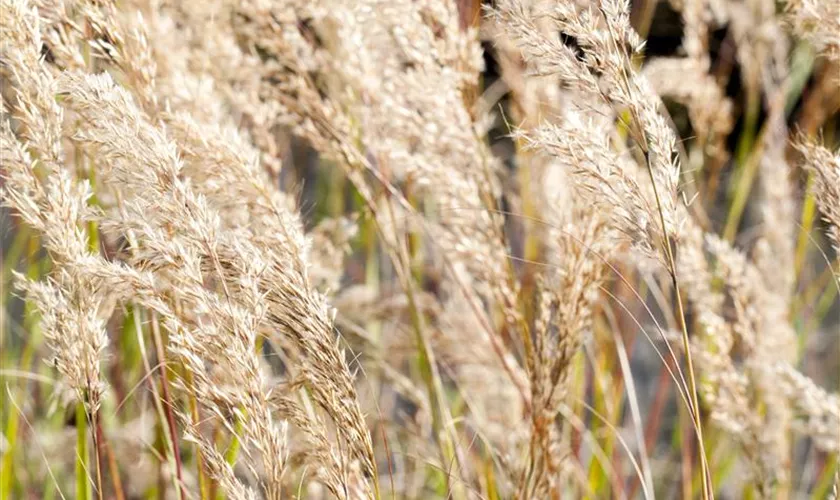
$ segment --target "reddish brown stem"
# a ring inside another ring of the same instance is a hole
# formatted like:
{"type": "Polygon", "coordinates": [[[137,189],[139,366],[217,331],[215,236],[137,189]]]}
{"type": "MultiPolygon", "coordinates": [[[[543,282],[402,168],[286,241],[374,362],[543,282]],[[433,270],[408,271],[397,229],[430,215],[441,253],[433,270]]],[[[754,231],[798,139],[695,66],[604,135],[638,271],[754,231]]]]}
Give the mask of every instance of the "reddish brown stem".
{"type": "Polygon", "coordinates": [[[104,499],[104,494],[103,490],[104,486],[103,477],[103,465],[104,461],[102,456],[103,440],[103,434],[98,412],[97,411],[90,414],[90,418],[92,425],[93,438],[96,464],[96,473],[97,483],[96,487],[97,491],[97,498],[100,500],[104,499]]]}
{"type": "Polygon", "coordinates": [[[90,421],[91,435],[93,442],[95,455],[96,473],[96,481],[97,499],[102,500],[104,497],[104,492],[103,469],[105,461],[103,458],[103,450],[108,454],[109,470],[114,487],[114,495],[117,500],[124,500],[124,495],[116,462],[108,446],[102,426],[98,408],[96,411],[88,412],[86,418],[90,421]]]}
{"type": "MultiPolygon", "coordinates": [[[[652,450],[655,445],[657,434],[660,428],[661,417],[663,412],[671,384],[668,369],[673,367],[673,362],[669,359],[667,365],[663,364],[659,376],[657,388],[645,428],[645,434],[644,438],[646,450],[652,450]]],[[[640,482],[638,477],[634,477],[631,481],[628,498],[635,498],[640,486],[640,482]]]]}
{"type": "Polygon", "coordinates": [[[167,420],[168,433],[172,444],[172,452],[176,470],[176,479],[178,484],[179,498],[183,500],[187,498],[182,475],[182,464],[180,456],[178,444],[175,418],[173,408],[173,402],[170,396],[168,380],[166,373],[166,360],[157,320],[155,318],[151,323],[152,327],[154,344],[161,368],[158,372],[160,377],[161,392],[161,396],[163,400],[163,405],[167,420]]]}
{"type": "Polygon", "coordinates": [[[102,430],[101,425],[97,424],[97,432],[99,436],[99,441],[107,456],[109,467],[109,471],[114,489],[114,493],[116,500],[125,500],[125,495],[119,472],[119,470],[115,455],[107,441],[102,430]]]}

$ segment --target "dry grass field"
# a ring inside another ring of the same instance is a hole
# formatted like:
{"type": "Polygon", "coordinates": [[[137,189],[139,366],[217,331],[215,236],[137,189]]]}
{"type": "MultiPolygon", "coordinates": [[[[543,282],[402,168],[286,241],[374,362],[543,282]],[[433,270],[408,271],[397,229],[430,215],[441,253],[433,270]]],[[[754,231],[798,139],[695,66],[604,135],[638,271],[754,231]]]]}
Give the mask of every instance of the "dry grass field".
{"type": "Polygon", "coordinates": [[[527,499],[838,499],[840,452],[840,0],[0,0],[0,301],[0,499],[527,499]]]}

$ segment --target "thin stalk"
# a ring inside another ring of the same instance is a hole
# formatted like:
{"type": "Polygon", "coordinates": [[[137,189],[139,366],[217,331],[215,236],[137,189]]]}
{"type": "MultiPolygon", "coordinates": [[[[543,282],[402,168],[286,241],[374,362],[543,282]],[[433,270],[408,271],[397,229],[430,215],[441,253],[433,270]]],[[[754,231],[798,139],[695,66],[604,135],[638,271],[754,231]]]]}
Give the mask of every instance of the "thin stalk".
{"type": "MultiPolygon", "coordinates": [[[[667,399],[670,379],[668,376],[668,368],[667,364],[663,364],[658,377],[657,387],[654,393],[653,401],[650,405],[644,432],[644,442],[645,449],[650,450],[654,448],[660,427],[661,418],[667,399]]],[[[639,477],[633,477],[629,491],[628,498],[636,498],[636,494],[641,483],[639,477]]],[[[673,363],[669,358],[667,363],[673,363]]]]}
{"type": "MultiPolygon", "coordinates": [[[[456,450],[444,417],[448,412],[443,397],[443,390],[433,352],[426,336],[423,318],[419,311],[411,281],[410,264],[405,246],[397,244],[395,264],[399,263],[401,268],[398,274],[402,279],[408,302],[411,319],[418,350],[418,362],[422,378],[428,393],[432,419],[432,429],[441,454],[443,471],[448,493],[451,498],[465,498],[464,491],[454,486],[448,470],[449,464],[458,462],[456,450]]],[[[391,220],[394,225],[393,229],[398,235],[392,206],[388,202],[387,207],[391,212],[391,220]]]]}
{"type": "Polygon", "coordinates": [[[102,431],[100,421],[99,423],[98,411],[90,413],[92,427],[91,432],[94,448],[94,453],[96,469],[96,488],[98,500],[103,500],[103,490],[102,469],[103,465],[102,454],[102,431]]]}
{"type": "MultiPolygon", "coordinates": [[[[96,469],[96,483],[97,499],[103,500],[103,490],[102,469],[103,465],[102,454],[102,432],[98,408],[90,413],[91,435],[94,447],[94,453],[96,469]]],[[[94,254],[98,254],[100,250],[99,245],[99,238],[98,223],[95,221],[89,221],[87,225],[87,241],[89,250],[94,254]]],[[[88,177],[92,190],[96,190],[96,179],[93,167],[88,170],[88,177]]],[[[93,206],[99,206],[98,202],[95,195],[88,202],[93,206]]]]}
{"type": "MultiPolygon", "coordinates": [[[[598,414],[612,416],[606,385],[603,377],[608,371],[607,367],[612,365],[614,361],[606,359],[606,353],[599,349],[597,355],[587,350],[585,351],[589,360],[591,368],[592,403],[593,411],[598,414]]],[[[608,464],[612,468],[612,464],[603,463],[597,460],[592,460],[589,465],[588,484],[596,495],[604,496],[603,489],[612,485],[610,473],[607,469],[608,464]]],[[[607,458],[613,454],[615,441],[614,436],[608,432],[605,420],[595,419],[591,422],[591,431],[593,436],[603,436],[599,444],[607,458]]],[[[620,496],[619,488],[614,488],[609,496],[614,497],[620,496]]]]}
{"type": "MultiPolygon", "coordinates": [[[[161,385],[167,389],[167,393],[162,397],[152,377],[152,368],[149,362],[142,326],[141,315],[142,311],[136,303],[131,302],[131,314],[137,340],[137,344],[144,371],[144,379],[148,380],[149,387],[154,397],[152,399],[158,417],[160,428],[169,427],[169,432],[160,432],[166,449],[161,451],[169,455],[169,461],[174,473],[174,480],[178,482],[176,489],[179,493],[179,499],[184,500],[180,458],[174,426],[174,419],[171,402],[168,395],[168,385],[165,372],[166,365],[162,342],[159,333],[157,317],[153,315],[151,323],[152,336],[158,359],[162,384],[161,385]]],[[[129,231],[127,237],[132,254],[139,247],[133,231],[129,231]]],[[[117,203],[120,210],[124,209],[123,200],[118,191],[117,196],[117,203]]],[[[160,489],[163,493],[163,483],[161,479],[160,489]]]]}
{"type": "MultiPolygon", "coordinates": [[[[654,490],[653,479],[649,462],[647,449],[645,442],[641,425],[641,416],[638,404],[638,400],[630,366],[629,357],[633,353],[628,351],[620,335],[615,336],[616,348],[621,369],[621,380],[616,384],[621,391],[617,396],[620,398],[624,393],[624,387],[626,384],[627,400],[635,433],[639,448],[638,452],[645,484],[646,499],[654,490]]],[[[616,413],[622,413],[621,408],[616,413]]]]}
{"type": "Polygon", "coordinates": [[[727,217],[723,234],[724,239],[730,242],[734,241],[746,207],[756,177],[759,169],[760,153],[757,152],[753,155],[746,159],[741,172],[732,204],[727,217]]]}
{"type": "MultiPolygon", "coordinates": [[[[162,429],[165,427],[166,417],[158,387],[154,381],[152,370],[147,354],[147,351],[142,328],[142,321],[140,317],[141,312],[136,304],[131,303],[131,313],[134,318],[133,324],[134,326],[144,372],[143,380],[147,380],[150,390],[153,395],[152,400],[157,414],[158,422],[158,428],[162,429]]],[[[169,463],[173,464],[174,445],[169,439],[167,433],[161,431],[161,437],[165,442],[166,449],[162,451],[161,455],[169,454],[170,458],[169,463]]],[[[162,479],[158,478],[160,483],[159,488],[163,491],[162,479]]]]}
{"type": "MultiPolygon", "coordinates": [[[[5,436],[8,447],[3,455],[2,466],[0,466],[0,499],[11,498],[15,476],[14,472],[18,434],[20,422],[20,412],[9,412],[5,430],[5,436]]],[[[36,319],[34,306],[31,301],[27,300],[24,306],[24,330],[30,333],[20,358],[19,367],[20,371],[28,371],[32,364],[36,350],[41,341],[39,323],[36,319]]],[[[40,238],[35,234],[30,234],[28,238],[27,261],[28,259],[27,277],[32,280],[39,278],[42,273],[41,261],[38,257],[40,245],[40,238]]],[[[19,393],[23,393],[25,389],[25,382],[18,389],[19,393]]]]}
{"type": "Polygon", "coordinates": [[[174,403],[171,398],[169,389],[168,378],[166,372],[166,359],[158,323],[156,316],[154,316],[151,325],[156,352],[161,368],[159,371],[161,386],[161,395],[163,399],[163,405],[166,417],[166,424],[171,444],[171,452],[173,456],[175,467],[175,477],[174,479],[180,500],[185,500],[187,497],[184,485],[182,471],[182,465],[178,446],[177,431],[173,408],[174,403]]]}
{"type": "MultiPolygon", "coordinates": [[[[2,262],[2,266],[0,266],[0,273],[2,276],[2,281],[0,285],[2,289],[1,297],[3,302],[2,306],[5,308],[11,287],[7,288],[11,280],[11,273],[15,269],[23,253],[27,248],[31,238],[30,231],[27,226],[22,225],[14,228],[15,234],[14,239],[9,248],[5,250],[0,247],[0,262],[2,262]]],[[[5,322],[0,323],[0,341],[5,340],[5,322]]]]}
{"type": "Polygon", "coordinates": [[[680,444],[679,448],[681,456],[680,464],[682,497],[685,499],[689,499],[693,498],[692,491],[693,491],[692,472],[692,460],[691,443],[688,427],[684,421],[690,418],[687,414],[685,408],[680,407],[679,413],[679,417],[681,424],[676,431],[677,438],[680,444]]]}
{"type": "MultiPolygon", "coordinates": [[[[210,478],[209,487],[208,498],[213,499],[217,499],[222,497],[221,493],[219,493],[219,487],[218,482],[214,479],[210,478]]],[[[220,426],[215,426],[212,430],[212,443],[219,443],[221,433],[220,426]]]]}
{"type": "Polygon", "coordinates": [[[125,496],[124,491],[119,473],[119,469],[115,455],[113,451],[103,436],[100,438],[108,459],[110,472],[115,493],[116,500],[125,500],[125,496]]]}
{"type": "MultiPolygon", "coordinates": [[[[703,440],[699,401],[687,327],[684,309],[681,296],[675,259],[667,229],[662,202],[654,175],[650,154],[648,140],[648,132],[644,127],[640,117],[638,108],[631,106],[630,111],[640,135],[634,138],[642,150],[655,199],[663,235],[663,244],[666,256],[668,269],[677,300],[678,316],[684,347],[687,367],[689,374],[690,403],[698,444],[698,450],[701,456],[701,467],[704,478],[702,492],[702,499],[707,500],[713,498],[708,482],[709,472],[703,440]]],[[[629,76],[625,73],[627,69],[622,69],[624,86],[629,82],[629,76]]],[[[619,39],[610,27],[612,41],[619,39]]],[[[632,95],[631,91],[627,88],[627,93],[632,95]]],[[[602,11],[603,16],[608,17],[606,13],[602,11]]],[[[617,46],[615,51],[620,52],[617,46]]]]}
{"type": "Polygon", "coordinates": [[[501,498],[496,485],[496,480],[493,468],[493,462],[490,458],[486,458],[483,462],[484,473],[486,485],[486,498],[489,500],[498,500],[501,498]]]}
{"type": "MultiPolygon", "coordinates": [[[[701,460],[701,471],[703,476],[702,489],[703,499],[714,498],[708,483],[710,479],[708,462],[707,461],[702,429],[702,422],[693,358],[691,354],[688,334],[683,303],[681,296],[678,277],[673,259],[673,255],[669,255],[669,259],[673,270],[672,275],[672,279],[677,301],[678,317],[681,329],[682,335],[690,387],[690,396],[693,408],[691,410],[696,430],[697,442],[701,460]]],[[[671,253],[669,244],[669,254],[671,253]]]]}
{"type": "Polygon", "coordinates": [[[756,127],[761,104],[760,95],[753,89],[748,89],[747,106],[744,129],[735,152],[736,162],[739,167],[739,174],[729,211],[723,233],[725,239],[730,242],[734,240],[750,195],[758,169],[763,147],[753,148],[756,141],[756,127]]]}
{"type": "Polygon", "coordinates": [[[740,454],[736,451],[734,451],[732,443],[721,436],[722,432],[718,430],[713,439],[710,440],[711,446],[709,453],[714,456],[722,456],[723,458],[718,460],[717,468],[711,471],[712,475],[713,484],[723,484],[733,472],[740,458],[740,454]],[[723,449],[723,451],[718,450],[723,449]]]}
{"type": "Polygon", "coordinates": [[[800,229],[797,240],[794,264],[795,268],[794,272],[798,282],[807,254],[808,246],[810,240],[810,235],[817,217],[816,201],[814,195],[813,187],[815,183],[815,179],[813,174],[809,173],[807,178],[805,190],[806,194],[802,206],[802,210],[800,222],[800,229]]]}
{"type": "MultiPolygon", "coordinates": [[[[240,442],[238,437],[242,432],[243,428],[241,419],[237,418],[234,427],[235,431],[232,436],[231,441],[225,453],[225,460],[229,465],[234,466],[237,459],[240,447],[240,442]]],[[[242,408],[239,408],[240,411],[246,411],[242,408]]]]}
{"type": "MultiPolygon", "coordinates": [[[[184,377],[186,381],[189,394],[188,401],[190,416],[194,425],[199,426],[200,418],[197,401],[193,386],[193,375],[191,371],[185,369],[184,377]]],[[[208,498],[208,482],[204,468],[204,460],[201,453],[196,453],[196,461],[199,495],[201,500],[208,498]]]]}
{"type": "Polygon", "coordinates": [[[701,461],[701,469],[704,479],[702,483],[702,498],[707,499],[713,498],[708,481],[710,477],[703,440],[701,415],[694,366],[684,308],[674,254],[670,239],[667,234],[667,227],[665,221],[663,208],[654,177],[649,152],[645,149],[646,164],[655,198],[663,234],[663,243],[677,304],[677,316],[681,332],[688,374],[691,407],[701,461]]]}
{"type": "Polygon", "coordinates": [[[88,476],[89,466],[88,439],[88,432],[87,413],[83,402],[76,403],[76,414],[75,422],[77,433],[76,456],[75,474],[76,488],[76,498],[80,500],[92,500],[92,494],[90,487],[88,476]]]}

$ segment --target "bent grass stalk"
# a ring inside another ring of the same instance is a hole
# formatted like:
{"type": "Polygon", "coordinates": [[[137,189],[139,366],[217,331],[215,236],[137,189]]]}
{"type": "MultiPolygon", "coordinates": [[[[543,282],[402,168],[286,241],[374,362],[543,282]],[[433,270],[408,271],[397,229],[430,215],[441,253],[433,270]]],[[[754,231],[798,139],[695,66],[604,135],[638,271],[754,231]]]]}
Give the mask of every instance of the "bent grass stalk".
{"type": "MultiPolygon", "coordinates": [[[[713,498],[710,482],[711,478],[706,453],[702,430],[702,420],[694,365],[691,350],[688,330],[675,261],[672,248],[672,244],[668,236],[663,211],[651,165],[648,160],[648,170],[659,213],[665,239],[663,243],[666,252],[669,271],[672,281],[677,304],[677,317],[680,328],[687,367],[691,406],[690,411],[694,424],[701,464],[702,482],[702,493],[704,500],[713,498]]],[[[649,156],[646,150],[644,155],[649,156]]]]}

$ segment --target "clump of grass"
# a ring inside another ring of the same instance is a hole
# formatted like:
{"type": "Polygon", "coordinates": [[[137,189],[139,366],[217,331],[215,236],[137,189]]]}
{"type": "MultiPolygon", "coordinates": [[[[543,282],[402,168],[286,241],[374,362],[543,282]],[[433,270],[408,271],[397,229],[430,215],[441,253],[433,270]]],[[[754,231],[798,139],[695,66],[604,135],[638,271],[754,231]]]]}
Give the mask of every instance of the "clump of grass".
{"type": "Polygon", "coordinates": [[[697,497],[823,498],[837,489],[840,415],[836,329],[840,204],[836,127],[840,100],[824,81],[837,65],[836,9],[818,2],[667,2],[600,0],[558,3],[506,0],[492,3],[400,0],[164,3],[0,0],[0,173],[4,211],[2,347],[2,498],[434,498],[697,497]],[[668,18],[681,19],[672,42],[661,36],[668,18]]]}

